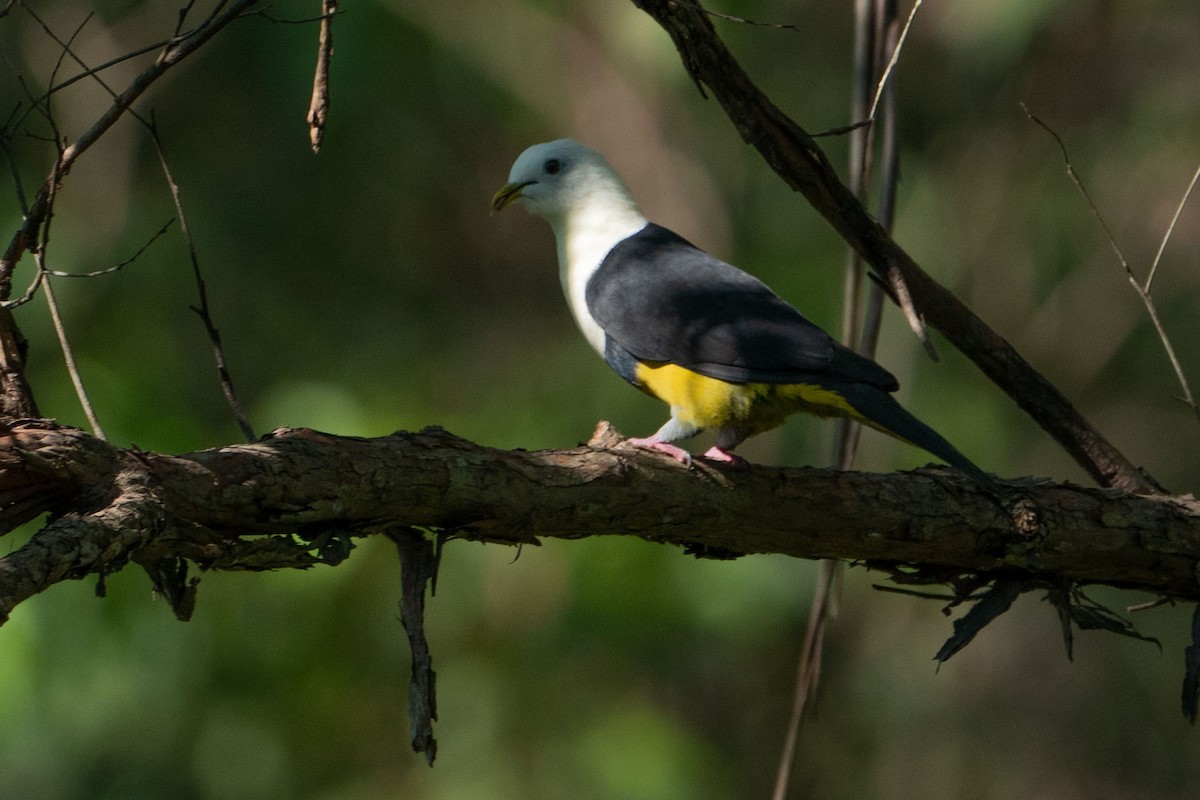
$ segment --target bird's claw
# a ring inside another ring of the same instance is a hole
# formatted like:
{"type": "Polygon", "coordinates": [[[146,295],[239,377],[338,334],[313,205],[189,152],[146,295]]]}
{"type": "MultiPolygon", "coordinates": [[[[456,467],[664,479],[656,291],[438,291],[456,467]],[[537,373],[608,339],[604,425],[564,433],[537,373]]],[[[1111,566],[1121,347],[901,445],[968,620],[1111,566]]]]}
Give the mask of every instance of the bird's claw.
{"type": "Polygon", "coordinates": [[[734,466],[743,466],[747,463],[745,459],[718,446],[714,445],[702,455],[709,460],[725,463],[734,466]]]}
{"type": "Polygon", "coordinates": [[[627,439],[630,445],[667,454],[688,468],[692,468],[692,455],[687,451],[671,443],[659,440],[653,437],[635,438],[627,439]]]}

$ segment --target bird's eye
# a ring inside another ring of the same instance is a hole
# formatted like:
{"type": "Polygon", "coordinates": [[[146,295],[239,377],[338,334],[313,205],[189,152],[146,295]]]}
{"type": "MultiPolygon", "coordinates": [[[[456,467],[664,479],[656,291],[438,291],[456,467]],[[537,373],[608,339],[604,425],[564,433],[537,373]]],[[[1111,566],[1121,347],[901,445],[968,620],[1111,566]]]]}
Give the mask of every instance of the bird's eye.
{"type": "Polygon", "coordinates": [[[558,159],[551,158],[544,163],[544,171],[550,175],[557,175],[562,169],[562,162],[558,159]]]}

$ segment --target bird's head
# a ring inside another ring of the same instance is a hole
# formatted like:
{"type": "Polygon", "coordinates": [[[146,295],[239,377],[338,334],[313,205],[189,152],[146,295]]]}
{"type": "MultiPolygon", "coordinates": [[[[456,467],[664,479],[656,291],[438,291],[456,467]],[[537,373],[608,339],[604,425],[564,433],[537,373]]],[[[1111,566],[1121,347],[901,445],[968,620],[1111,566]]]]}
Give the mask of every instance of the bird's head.
{"type": "Polygon", "coordinates": [[[566,218],[589,203],[599,203],[627,207],[633,202],[626,187],[601,154],[570,139],[559,140],[534,145],[525,150],[513,164],[507,183],[493,196],[492,207],[493,213],[501,211],[511,203],[517,202],[530,212],[553,222],[566,218]]]}

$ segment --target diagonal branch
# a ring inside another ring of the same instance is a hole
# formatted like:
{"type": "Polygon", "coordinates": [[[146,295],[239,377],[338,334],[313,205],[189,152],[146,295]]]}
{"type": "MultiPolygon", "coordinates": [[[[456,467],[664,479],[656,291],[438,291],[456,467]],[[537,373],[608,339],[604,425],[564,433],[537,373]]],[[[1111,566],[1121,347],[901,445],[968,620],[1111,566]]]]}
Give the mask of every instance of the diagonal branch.
{"type": "Polygon", "coordinates": [[[1095,480],[1106,486],[1147,493],[1156,492],[1158,486],[1099,433],[1046,378],[1036,371],[1012,346],[928,274],[885,231],[842,182],[812,137],[771,102],[749,77],[717,35],[708,17],[695,5],[668,0],[632,0],[669,33],[691,78],[717,99],[744,140],[758,149],[769,166],[807,199],[883,279],[891,268],[900,271],[915,303],[929,325],[938,330],[1051,435],[1095,480]]]}

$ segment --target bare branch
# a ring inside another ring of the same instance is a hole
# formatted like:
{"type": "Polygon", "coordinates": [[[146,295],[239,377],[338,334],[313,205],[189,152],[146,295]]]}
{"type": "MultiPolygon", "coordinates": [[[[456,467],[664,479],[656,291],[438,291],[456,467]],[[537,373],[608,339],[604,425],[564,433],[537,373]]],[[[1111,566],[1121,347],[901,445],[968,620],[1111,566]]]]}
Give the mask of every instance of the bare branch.
{"type": "Polygon", "coordinates": [[[1040,374],[1003,338],[921,268],[868,213],[838,178],[835,170],[810,135],[774,105],[750,79],[715,32],[708,17],[691,6],[668,0],[633,0],[664,27],[676,45],[686,70],[699,87],[708,86],[743,138],[759,150],[767,164],[815,207],[848,243],[856,249],[882,279],[893,267],[903,275],[916,307],[927,322],[967,356],[1066,450],[1100,484],[1149,493],[1158,491],[1157,485],[1084,419],[1064,395],[1040,374]]]}
{"type": "Polygon", "coordinates": [[[170,170],[156,127],[152,123],[150,132],[162,170],[171,194],[182,234],[186,242],[197,289],[199,305],[190,307],[201,319],[211,344],[222,391],[238,425],[248,442],[257,438],[237,395],[227,364],[219,330],[216,326],[210,308],[205,282],[194,243],[183,207],[179,188],[170,170]]]}
{"type": "MultiPolygon", "coordinates": [[[[50,279],[45,276],[47,255],[49,248],[53,210],[61,175],[52,172],[49,191],[47,196],[45,218],[40,228],[39,238],[33,253],[38,272],[41,278],[47,305],[68,373],[80,404],[92,428],[93,433],[102,440],[106,438],[96,415],[74,358],[73,350],[66,332],[52,287],[50,279]]],[[[59,139],[59,131],[48,102],[43,113],[54,131],[56,143],[59,139]]],[[[63,154],[60,148],[55,171],[63,163],[63,154]]]]}
{"type": "MultiPolygon", "coordinates": [[[[110,267],[83,273],[47,269],[43,270],[47,275],[64,278],[93,278],[115,273],[120,271],[137,260],[176,222],[173,217],[162,225],[140,248],[127,258],[110,267]]],[[[16,305],[15,301],[9,305],[16,305]]]]}
{"type": "MultiPolygon", "coordinates": [[[[57,270],[47,268],[44,263],[40,264],[24,294],[16,299],[0,302],[0,306],[10,309],[23,305],[33,299],[41,285],[44,276],[71,278],[81,277],[86,278],[98,277],[119,271],[135,261],[156,241],[160,238],[173,223],[174,219],[169,220],[142,245],[134,254],[113,266],[84,273],[80,273],[57,270]]],[[[19,202],[24,212],[28,214],[28,208],[19,173],[6,139],[0,139],[0,144],[8,159],[19,202]]]]}
{"type": "Polygon", "coordinates": [[[53,520],[26,545],[0,559],[0,618],[21,601],[65,578],[112,572],[132,559],[144,564],[169,557],[186,558],[206,569],[251,569],[319,563],[293,535],[300,530],[310,541],[326,530],[368,536],[387,528],[418,527],[461,538],[511,544],[534,544],[542,537],[624,535],[730,553],[776,553],[805,558],[835,558],[881,565],[922,565],[942,581],[958,574],[1016,576],[1049,584],[1102,583],[1190,600],[1200,598],[1195,569],[1200,561],[1200,505],[1191,499],[1141,496],[1061,484],[1024,485],[997,499],[946,468],[884,475],[820,469],[725,469],[697,460],[694,470],[626,445],[611,429],[603,429],[590,446],[554,451],[506,451],[482,447],[436,429],[372,439],[341,437],[304,430],[279,430],[257,442],[171,456],[113,447],[81,431],[33,420],[0,427],[0,530],[7,531],[39,512],[51,511],[53,520]]]}
{"type": "MultiPolygon", "coordinates": [[[[25,219],[0,258],[0,302],[7,301],[11,292],[11,276],[16,264],[37,239],[39,229],[50,217],[53,194],[78,157],[112,126],[125,112],[129,112],[150,130],[162,159],[161,148],[151,123],[131,109],[131,104],[169,68],[193,52],[252,5],[255,0],[236,0],[227,11],[224,0],[213,9],[203,24],[184,34],[178,34],[193,3],[181,9],[175,37],[167,41],[154,64],[141,72],[121,94],[117,94],[71,50],[70,40],[63,42],[36,16],[43,29],[62,47],[59,62],[69,56],[85,69],[81,76],[90,76],[113,97],[113,103],[97,122],[72,144],[61,149],[51,174],[26,212],[25,219]]],[[[178,198],[178,190],[162,160],[190,250],[201,293],[199,313],[213,344],[223,391],[243,432],[252,440],[253,434],[234,392],[217,331],[213,324],[194,252],[178,198]]],[[[6,381],[3,386],[4,408],[9,415],[18,415],[20,409],[33,407],[33,402],[24,379],[10,385],[10,377],[23,369],[23,360],[15,357],[20,349],[14,342],[0,342],[5,361],[0,366],[0,376],[6,381]]],[[[71,358],[69,345],[62,339],[61,319],[55,323],[80,397],[94,425],[95,421],[71,358]]],[[[27,292],[16,304],[24,302],[35,293],[44,277],[44,263],[39,265],[39,273],[27,292]]],[[[33,103],[54,126],[48,103],[53,90],[33,103]]],[[[0,334],[10,330],[20,335],[10,317],[0,329],[0,334]]],[[[57,316],[57,309],[47,281],[47,298],[52,307],[52,315],[57,316]]]]}
{"type": "MultiPolygon", "coordinates": [[[[31,97],[31,108],[44,108],[46,115],[50,114],[50,100],[55,93],[85,77],[91,77],[114,99],[118,94],[98,75],[103,68],[149,51],[145,49],[128,54],[99,68],[91,69],[76,55],[71,45],[94,15],[89,12],[66,41],[61,39],[45,21],[29,6],[24,6],[25,10],[38,24],[47,37],[54,41],[59,48],[59,56],[49,78],[51,88],[38,98],[31,97]],[[57,85],[55,81],[64,61],[68,56],[85,71],[57,85]]],[[[129,110],[132,115],[141,119],[135,111],[129,110]]]]}
{"type": "Polygon", "coordinates": [[[322,14],[318,46],[318,56],[314,74],[312,97],[307,118],[310,128],[310,141],[314,153],[318,153],[323,139],[330,101],[329,88],[329,71],[333,50],[333,41],[332,32],[333,16],[337,13],[338,0],[322,0],[322,14]]]}
{"type": "Polygon", "coordinates": [[[242,14],[256,0],[234,0],[232,6],[223,13],[212,17],[195,30],[168,43],[153,64],[136,76],[92,126],[64,149],[61,159],[30,205],[29,212],[0,257],[0,289],[4,292],[0,300],[6,299],[12,271],[18,261],[36,239],[36,232],[47,212],[46,203],[50,191],[49,183],[56,176],[60,179],[65,177],[77,159],[123,116],[140,96],[172,67],[193,53],[223,28],[242,14]]]}
{"type": "Polygon", "coordinates": [[[1179,202],[1154,258],[1143,288],[1144,293],[1149,294],[1151,286],[1166,247],[1173,233],[1181,213],[1197,183],[1200,178],[1200,166],[1198,166],[1190,181],[1188,186],[1179,202]]]}
{"type": "Polygon", "coordinates": [[[763,27],[780,30],[788,30],[798,32],[802,31],[800,27],[794,24],[778,23],[754,20],[747,18],[715,11],[705,8],[697,2],[693,4],[703,12],[714,18],[736,23],[759,27],[763,27]]]}
{"type": "MultiPolygon", "coordinates": [[[[103,441],[107,438],[100,424],[78,368],[71,345],[64,326],[50,278],[46,277],[42,283],[47,304],[59,344],[64,357],[64,362],[81,406],[95,435],[103,441]]],[[[45,273],[42,263],[43,256],[40,251],[34,255],[39,264],[39,271],[45,273]]]]}
{"type": "Polygon", "coordinates": [[[866,118],[871,120],[875,118],[877,108],[884,91],[885,84],[887,84],[898,61],[900,53],[916,14],[922,3],[922,0],[915,0],[914,4],[898,38],[891,49],[889,62],[879,77],[875,95],[866,118]]]}
{"type": "MultiPolygon", "coordinates": [[[[1152,323],[1184,393],[1183,400],[1200,421],[1200,409],[1193,396],[1187,378],[1159,316],[1149,290],[1159,260],[1180,213],[1196,181],[1194,176],[1177,209],[1174,217],[1160,246],[1153,265],[1144,285],[1140,283],[1123,253],[1104,218],[1075,170],[1064,142],[1054,130],[1022,104],[1022,108],[1029,119],[1052,136],[1059,148],[1068,174],[1103,231],[1107,241],[1125,272],[1128,280],[1142,302],[1152,323]]],[[[1195,175],[1200,176],[1200,167],[1195,175]]]]}

